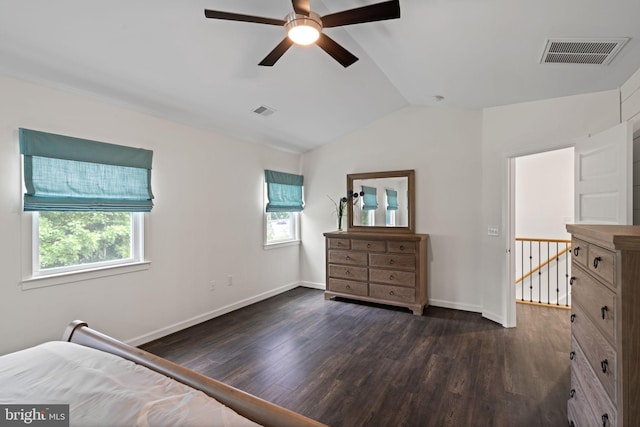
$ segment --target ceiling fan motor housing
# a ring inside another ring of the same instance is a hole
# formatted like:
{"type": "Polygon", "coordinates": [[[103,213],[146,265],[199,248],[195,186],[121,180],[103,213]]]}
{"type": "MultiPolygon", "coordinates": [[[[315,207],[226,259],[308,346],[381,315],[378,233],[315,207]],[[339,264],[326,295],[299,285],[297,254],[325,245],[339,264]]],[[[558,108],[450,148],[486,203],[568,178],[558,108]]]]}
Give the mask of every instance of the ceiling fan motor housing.
{"type": "Polygon", "coordinates": [[[285,17],[286,22],[284,26],[287,34],[295,43],[303,45],[311,44],[316,41],[322,30],[322,22],[321,18],[317,13],[310,11],[308,16],[299,14],[292,12],[285,17]]]}

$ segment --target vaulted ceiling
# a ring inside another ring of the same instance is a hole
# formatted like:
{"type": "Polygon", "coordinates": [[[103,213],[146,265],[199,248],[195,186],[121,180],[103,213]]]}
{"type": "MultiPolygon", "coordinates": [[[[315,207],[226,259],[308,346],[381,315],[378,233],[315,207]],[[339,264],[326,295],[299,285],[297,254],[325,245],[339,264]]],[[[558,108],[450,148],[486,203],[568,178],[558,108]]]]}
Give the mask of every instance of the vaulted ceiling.
{"type": "MultiPolygon", "coordinates": [[[[400,0],[401,19],[324,29],[325,33],[358,57],[359,61],[345,69],[317,46],[293,47],[271,68],[256,65],[285,37],[284,30],[276,26],[208,19],[204,15],[204,8],[283,19],[292,9],[290,0],[109,0],[0,0],[0,74],[96,98],[171,120],[295,152],[306,152],[405,106],[413,105],[475,109],[618,88],[640,67],[640,0],[400,0]],[[592,39],[630,38],[609,65],[540,63],[548,38],[592,39]],[[252,112],[263,105],[276,111],[266,117],[252,112]]],[[[377,0],[311,0],[311,9],[321,15],[371,4],[377,0]]]]}

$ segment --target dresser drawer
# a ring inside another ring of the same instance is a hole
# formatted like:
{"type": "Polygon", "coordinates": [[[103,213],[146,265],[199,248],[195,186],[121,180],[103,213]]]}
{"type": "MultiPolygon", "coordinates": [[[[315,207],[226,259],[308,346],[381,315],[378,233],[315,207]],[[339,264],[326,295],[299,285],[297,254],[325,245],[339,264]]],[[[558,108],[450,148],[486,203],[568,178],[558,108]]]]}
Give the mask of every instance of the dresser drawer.
{"type": "Polygon", "coordinates": [[[571,249],[572,247],[572,260],[583,266],[587,266],[588,243],[576,238],[572,238],[571,249]]]}
{"type": "Polygon", "coordinates": [[[368,292],[368,287],[366,283],[364,283],[346,280],[332,278],[328,278],[328,290],[342,293],[363,296],[367,296],[368,292]]]}
{"type": "Polygon", "coordinates": [[[345,251],[329,250],[328,261],[329,263],[354,265],[358,265],[367,266],[367,252],[355,252],[345,251]]]}
{"type": "Polygon", "coordinates": [[[590,245],[588,252],[588,269],[600,277],[609,285],[615,288],[616,287],[615,272],[615,252],[604,249],[594,245],[590,245]]]}
{"type": "Polygon", "coordinates": [[[368,269],[365,267],[361,267],[329,264],[329,276],[335,278],[340,278],[361,281],[368,281],[368,269]]]}
{"type": "Polygon", "coordinates": [[[351,243],[350,239],[330,238],[327,239],[327,244],[329,249],[341,249],[346,250],[351,249],[351,243]]]}
{"type": "Polygon", "coordinates": [[[575,390],[574,398],[580,407],[585,399],[592,412],[588,417],[593,417],[588,423],[583,425],[592,426],[604,425],[609,426],[616,426],[616,407],[607,394],[598,378],[591,368],[590,364],[577,341],[572,336],[572,342],[571,379],[572,389],[575,390]],[[605,416],[607,423],[603,423],[603,416],[605,416]]]}
{"type": "Polygon", "coordinates": [[[592,425],[592,420],[596,418],[589,405],[589,403],[583,390],[578,380],[573,369],[571,372],[571,386],[569,395],[570,397],[568,401],[568,414],[569,426],[580,427],[584,426],[588,427],[592,425]]]}
{"type": "Polygon", "coordinates": [[[574,278],[571,290],[572,301],[579,304],[591,318],[614,343],[616,342],[615,330],[616,316],[616,309],[615,302],[616,294],[586,273],[577,266],[571,271],[574,278]]]}
{"type": "Polygon", "coordinates": [[[415,272],[405,271],[388,270],[378,269],[370,269],[369,274],[369,279],[371,282],[375,282],[396,285],[400,286],[404,286],[415,287],[415,272]]]}
{"type": "Polygon", "coordinates": [[[351,246],[353,250],[359,250],[373,252],[385,252],[386,249],[386,245],[384,241],[366,240],[351,240],[351,246]]]}
{"type": "Polygon", "coordinates": [[[370,284],[370,290],[369,294],[371,297],[400,302],[415,302],[415,288],[373,284],[370,284]]]}
{"type": "Polygon", "coordinates": [[[593,371],[612,400],[616,403],[616,390],[615,386],[617,378],[617,368],[616,351],[607,341],[602,333],[600,333],[594,324],[588,317],[580,306],[574,301],[572,308],[572,335],[578,343],[583,351],[593,371]]]}
{"type": "Polygon", "coordinates": [[[410,269],[415,270],[416,264],[416,259],[414,255],[392,254],[369,254],[369,265],[373,267],[389,267],[401,269],[410,269]]]}
{"type": "Polygon", "coordinates": [[[388,252],[397,253],[416,253],[417,251],[416,243],[411,241],[388,241],[387,244],[388,252]]]}

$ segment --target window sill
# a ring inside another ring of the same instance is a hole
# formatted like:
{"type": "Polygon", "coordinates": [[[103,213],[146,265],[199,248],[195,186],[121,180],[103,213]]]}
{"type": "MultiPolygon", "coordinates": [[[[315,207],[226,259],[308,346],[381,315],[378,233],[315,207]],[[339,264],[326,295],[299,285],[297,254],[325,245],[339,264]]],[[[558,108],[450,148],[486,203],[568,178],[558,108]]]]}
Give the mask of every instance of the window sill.
{"type": "Polygon", "coordinates": [[[294,241],[289,241],[278,243],[264,244],[264,249],[267,250],[274,249],[291,246],[299,246],[301,242],[300,240],[296,240],[294,241]]]}
{"type": "Polygon", "coordinates": [[[98,278],[130,273],[149,269],[151,263],[149,260],[130,264],[104,267],[64,273],[53,275],[41,276],[37,276],[22,280],[21,285],[23,291],[45,287],[90,280],[98,278]]]}

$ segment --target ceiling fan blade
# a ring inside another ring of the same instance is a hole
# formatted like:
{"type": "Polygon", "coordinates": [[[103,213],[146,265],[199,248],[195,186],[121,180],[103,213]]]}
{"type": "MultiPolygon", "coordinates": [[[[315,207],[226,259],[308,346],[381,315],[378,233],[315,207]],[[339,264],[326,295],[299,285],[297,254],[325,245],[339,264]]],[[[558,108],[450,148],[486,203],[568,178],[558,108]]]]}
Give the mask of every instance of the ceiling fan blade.
{"type": "Polygon", "coordinates": [[[238,21],[256,23],[272,25],[284,26],[285,21],[281,19],[276,19],[240,14],[232,13],[228,12],[205,9],[205,16],[208,18],[238,21]]]}
{"type": "Polygon", "coordinates": [[[337,61],[345,68],[349,66],[358,61],[358,58],[352,54],[339,44],[329,37],[322,33],[316,42],[316,44],[337,61]]]}
{"type": "Polygon", "coordinates": [[[309,0],[292,0],[293,8],[295,12],[296,13],[302,15],[309,16],[310,10],[310,5],[309,0]]]}
{"type": "Polygon", "coordinates": [[[331,14],[321,17],[323,27],[326,28],[370,22],[400,18],[400,9],[399,0],[392,0],[384,2],[343,11],[331,14]]]}
{"type": "Polygon", "coordinates": [[[282,56],[294,43],[292,40],[286,37],[258,64],[264,66],[273,66],[282,56]]]}

